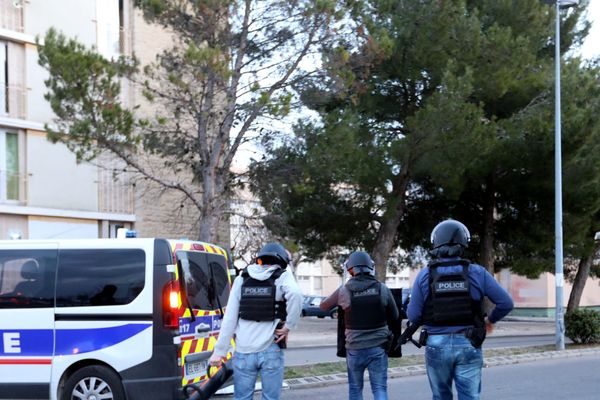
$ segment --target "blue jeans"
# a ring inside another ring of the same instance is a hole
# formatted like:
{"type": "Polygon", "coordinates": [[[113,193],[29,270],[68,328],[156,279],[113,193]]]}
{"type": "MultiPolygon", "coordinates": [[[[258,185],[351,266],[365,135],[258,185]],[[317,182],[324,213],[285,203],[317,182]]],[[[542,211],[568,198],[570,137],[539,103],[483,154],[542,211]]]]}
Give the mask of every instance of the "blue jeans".
{"type": "Polygon", "coordinates": [[[448,334],[444,335],[431,335],[428,339],[425,353],[427,373],[434,400],[453,400],[452,386],[454,380],[459,400],[479,400],[481,390],[481,372],[483,364],[482,350],[474,348],[464,334],[448,334]]]}
{"type": "Polygon", "coordinates": [[[262,400],[279,400],[283,381],[284,367],[284,357],[283,353],[277,344],[273,343],[266,350],[259,352],[246,354],[234,352],[233,363],[234,372],[233,376],[234,384],[234,400],[249,400],[253,398],[254,389],[258,373],[260,370],[262,387],[262,400]]]}
{"type": "Polygon", "coordinates": [[[367,368],[369,373],[369,378],[374,400],[387,400],[387,378],[388,358],[386,352],[381,346],[362,349],[347,349],[347,353],[346,357],[349,385],[349,400],[363,400],[362,394],[364,383],[364,372],[367,368]]]}

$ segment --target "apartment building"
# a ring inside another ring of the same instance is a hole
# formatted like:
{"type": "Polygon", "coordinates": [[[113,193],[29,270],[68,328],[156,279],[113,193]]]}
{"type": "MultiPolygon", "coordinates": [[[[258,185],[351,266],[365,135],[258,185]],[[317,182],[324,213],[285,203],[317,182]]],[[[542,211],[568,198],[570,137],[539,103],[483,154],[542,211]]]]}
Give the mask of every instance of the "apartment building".
{"type": "MultiPolygon", "coordinates": [[[[0,239],[13,238],[82,238],[115,237],[118,228],[123,227],[137,230],[139,236],[186,237],[197,238],[198,210],[176,193],[166,192],[148,182],[135,180],[131,174],[124,173],[114,174],[115,170],[123,171],[123,165],[109,156],[102,156],[92,163],[77,163],[74,155],[63,144],[53,144],[46,139],[44,123],[51,123],[54,116],[48,103],[44,100],[46,72],[38,63],[36,37],[43,38],[49,28],[54,27],[69,37],[76,38],[86,46],[94,47],[107,58],[134,53],[143,65],[154,61],[156,54],[174,43],[172,36],[161,27],[147,24],[131,0],[0,0],[0,239]]],[[[138,113],[152,115],[153,106],[145,102],[139,90],[123,81],[122,100],[129,105],[139,105],[138,113]]],[[[219,233],[221,244],[229,248],[229,228],[226,220],[219,233]]]]}
{"type": "Polygon", "coordinates": [[[74,155],[63,145],[49,143],[43,125],[52,121],[53,114],[48,103],[44,100],[46,72],[38,64],[36,37],[42,37],[50,27],[55,26],[66,34],[77,38],[88,46],[94,46],[108,56],[119,52],[119,1],[115,0],[112,14],[104,5],[112,0],[0,0],[0,238],[27,238],[34,239],[57,238],[93,238],[114,236],[118,227],[132,227],[136,220],[134,209],[134,194],[126,179],[115,182],[110,171],[91,164],[77,163],[74,155]]]}

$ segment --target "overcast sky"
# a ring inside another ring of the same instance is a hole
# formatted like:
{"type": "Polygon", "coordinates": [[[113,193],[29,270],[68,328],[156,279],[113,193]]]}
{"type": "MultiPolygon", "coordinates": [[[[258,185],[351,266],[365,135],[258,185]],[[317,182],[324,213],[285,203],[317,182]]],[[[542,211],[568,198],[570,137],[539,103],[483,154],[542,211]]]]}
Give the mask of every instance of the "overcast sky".
{"type": "Polygon", "coordinates": [[[588,7],[588,16],[592,23],[592,27],[590,32],[582,48],[582,55],[587,58],[600,55],[600,0],[590,0],[590,3],[588,7]]]}

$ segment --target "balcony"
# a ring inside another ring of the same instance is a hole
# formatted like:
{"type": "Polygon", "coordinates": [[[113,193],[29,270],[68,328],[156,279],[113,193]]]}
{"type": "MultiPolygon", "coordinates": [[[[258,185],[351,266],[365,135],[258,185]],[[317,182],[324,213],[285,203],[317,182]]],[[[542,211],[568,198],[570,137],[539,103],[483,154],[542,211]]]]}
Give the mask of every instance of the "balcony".
{"type": "Polygon", "coordinates": [[[11,204],[20,203],[26,203],[27,199],[27,176],[25,175],[16,173],[12,171],[0,170],[0,203],[13,203],[11,204]]]}
{"type": "Polygon", "coordinates": [[[0,29],[4,29],[24,33],[23,6],[24,1],[14,0],[0,0],[0,29]]]}
{"type": "Polygon", "coordinates": [[[134,214],[134,188],[128,173],[124,173],[114,176],[112,169],[99,169],[99,183],[98,187],[99,203],[99,211],[107,213],[134,214]]]}
{"type": "Polygon", "coordinates": [[[25,87],[18,85],[4,85],[0,84],[0,116],[3,117],[23,119],[26,119],[27,113],[27,90],[25,87]]]}

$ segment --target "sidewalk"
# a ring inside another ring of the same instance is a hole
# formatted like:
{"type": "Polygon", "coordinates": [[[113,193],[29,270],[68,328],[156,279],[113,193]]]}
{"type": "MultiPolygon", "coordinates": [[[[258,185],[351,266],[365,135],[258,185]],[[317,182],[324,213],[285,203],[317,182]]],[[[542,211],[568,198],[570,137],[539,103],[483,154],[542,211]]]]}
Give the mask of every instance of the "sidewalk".
{"type": "MultiPolygon", "coordinates": [[[[297,328],[289,333],[288,348],[327,346],[332,346],[336,345],[337,331],[337,320],[333,320],[329,318],[323,319],[319,319],[315,317],[305,317],[300,320],[297,328]]],[[[553,319],[543,318],[522,318],[514,317],[500,321],[494,325],[494,331],[488,337],[549,335],[555,333],[555,325],[553,319]]]]}

